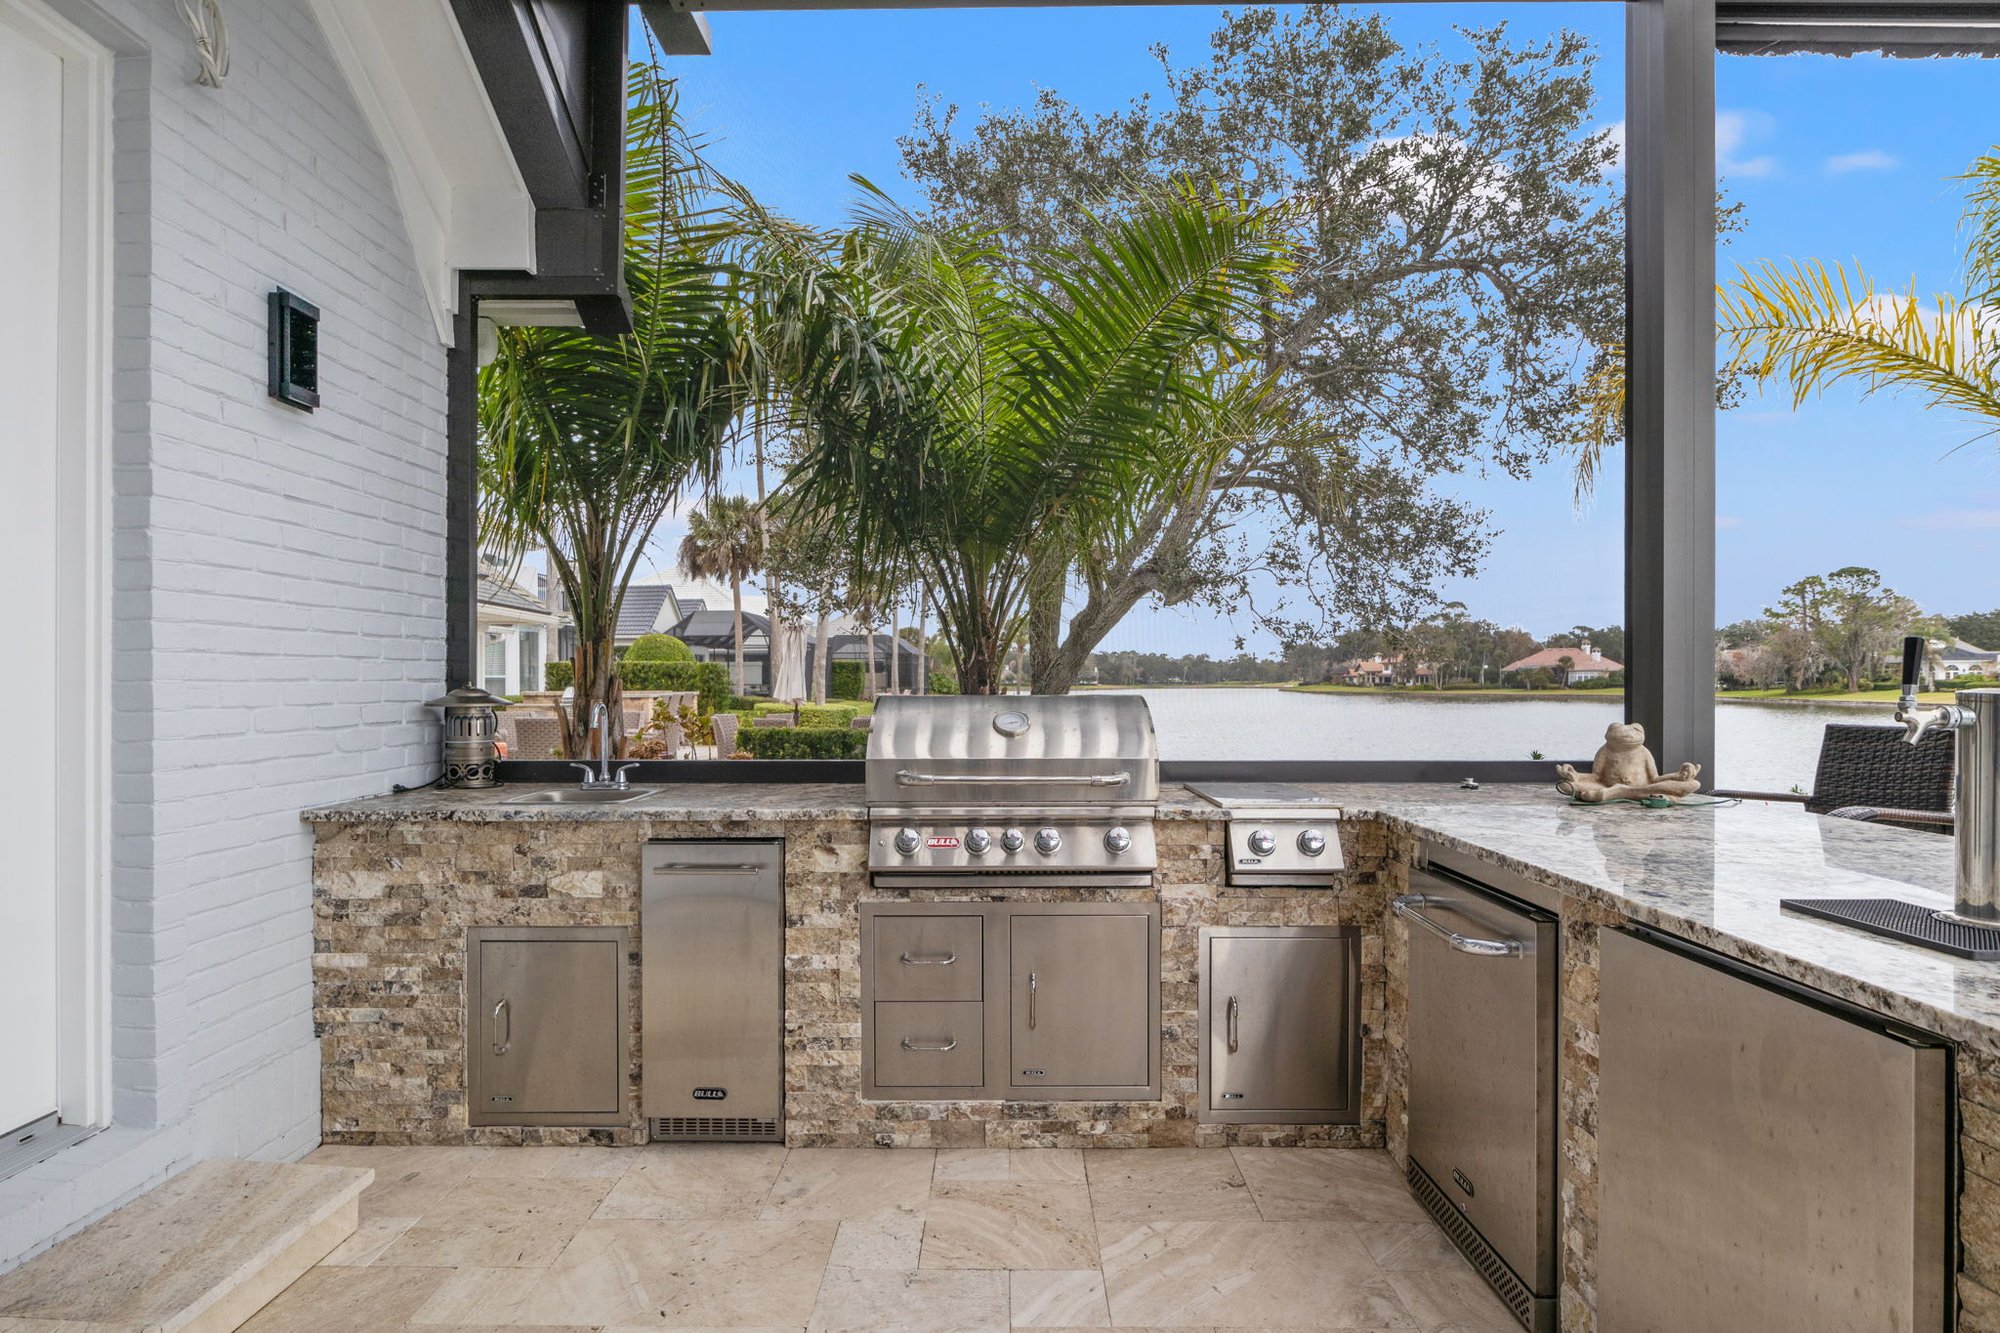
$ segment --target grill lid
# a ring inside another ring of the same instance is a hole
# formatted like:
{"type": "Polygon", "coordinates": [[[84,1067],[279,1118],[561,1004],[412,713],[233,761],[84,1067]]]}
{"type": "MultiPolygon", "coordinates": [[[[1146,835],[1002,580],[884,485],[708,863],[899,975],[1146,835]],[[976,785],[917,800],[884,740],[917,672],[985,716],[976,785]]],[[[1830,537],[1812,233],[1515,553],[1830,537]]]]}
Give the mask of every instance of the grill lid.
{"type": "Polygon", "coordinates": [[[877,701],[866,760],[866,795],[870,805],[899,807],[1132,806],[1158,802],[1158,752],[1146,700],[1136,695],[1086,696],[897,696],[877,701]]]}

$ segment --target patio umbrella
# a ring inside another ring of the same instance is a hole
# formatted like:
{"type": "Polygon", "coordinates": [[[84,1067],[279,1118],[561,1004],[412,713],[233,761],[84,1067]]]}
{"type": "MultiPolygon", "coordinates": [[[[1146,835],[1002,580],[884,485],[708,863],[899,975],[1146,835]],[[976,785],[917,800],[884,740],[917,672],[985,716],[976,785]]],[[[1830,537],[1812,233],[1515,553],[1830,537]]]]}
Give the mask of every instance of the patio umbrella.
{"type": "Polygon", "coordinates": [[[769,656],[772,699],[803,699],[806,690],[805,644],[803,629],[796,621],[773,614],[769,633],[769,656]]]}

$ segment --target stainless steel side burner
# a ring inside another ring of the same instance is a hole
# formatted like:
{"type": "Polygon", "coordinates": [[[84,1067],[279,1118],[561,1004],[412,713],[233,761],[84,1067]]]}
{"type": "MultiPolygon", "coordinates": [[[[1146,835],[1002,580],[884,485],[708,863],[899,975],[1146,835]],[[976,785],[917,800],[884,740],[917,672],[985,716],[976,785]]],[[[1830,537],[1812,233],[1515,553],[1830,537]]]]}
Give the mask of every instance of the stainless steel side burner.
{"type": "Polygon", "coordinates": [[[1230,884],[1317,886],[1334,884],[1344,867],[1338,834],[1340,807],[1304,787],[1278,782],[1218,782],[1189,785],[1192,792],[1227,811],[1228,877],[1230,884]]]}
{"type": "Polygon", "coordinates": [[[1154,824],[1159,789],[1157,744],[1147,703],[1139,696],[1091,696],[904,696],[879,700],[872,724],[865,771],[871,822],[869,869],[876,884],[906,887],[952,887],[1018,884],[1149,887],[1157,861],[1154,824]]]}

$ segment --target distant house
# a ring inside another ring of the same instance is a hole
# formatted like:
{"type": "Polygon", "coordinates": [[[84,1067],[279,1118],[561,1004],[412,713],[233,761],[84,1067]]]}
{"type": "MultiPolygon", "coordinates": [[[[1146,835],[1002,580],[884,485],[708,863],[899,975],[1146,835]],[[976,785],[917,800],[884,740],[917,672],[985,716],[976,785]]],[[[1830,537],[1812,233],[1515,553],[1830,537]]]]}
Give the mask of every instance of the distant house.
{"type": "Polygon", "coordinates": [[[480,684],[494,694],[513,695],[543,689],[546,663],[568,657],[573,633],[569,615],[560,607],[560,598],[552,595],[547,576],[529,571],[510,575],[490,564],[483,569],[478,588],[476,615],[480,646],[480,684]]]}
{"type": "Polygon", "coordinates": [[[675,625],[688,615],[691,608],[679,600],[672,585],[664,583],[635,583],[626,588],[615,629],[614,648],[621,655],[641,635],[656,633],[671,633],[675,625]]]}
{"type": "Polygon", "coordinates": [[[2000,675],[2000,652],[1980,649],[1961,639],[1954,639],[1934,658],[1936,678],[1940,680],[1955,680],[1970,676],[1990,677],[2000,675]]]}
{"type": "Polygon", "coordinates": [[[1336,671],[1335,678],[1342,684],[1368,686],[1386,686],[1395,684],[1400,679],[1413,684],[1428,684],[1435,681],[1438,668],[1433,664],[1420,662],[1405,671],[1405,659],[1399,655],[1352,661],[1336,671]]]}
{"type": "Polygon", "coordinates": [[[1624,669],[1622,664],[1599,655],[1591,644],[1587,642],[1573,647],[1555,646],[1542,649],[1503,667],[1505,673],[1545,670],[1570,683],[1598,679],[1624,669]],[[1564,667],[1565,658],[1570,665],[1564,667]]]}
{"type": "MultiPolygon", "coordinates": [[[[687,644],[698,660],[734,665],[734,614],[727,604],[717,609],[701,609],[686,615],[667,631],[687,644]]],[[[745,692],[756,696],[770,693],[769,657],[770,626],[767,616],[745,609],[744,620],[745,692]]],[[[869,658],[866,632],[852,621],[841,617],[829,623],[827,659],[831,663],[847,661],[866,662],[869,658]]],[[[895,641],[901,654],[900,681],[904,689],[915,689],[924,665],[923,655],[909,642],[895,641]]],[[[876,689],[887,690],[892,639],[886,629],[876,632],[873,661],[876,689]]],[[[805,632],[807,679],[812,680],[817,652],[816,627],[808,625],[805,632]]]]}

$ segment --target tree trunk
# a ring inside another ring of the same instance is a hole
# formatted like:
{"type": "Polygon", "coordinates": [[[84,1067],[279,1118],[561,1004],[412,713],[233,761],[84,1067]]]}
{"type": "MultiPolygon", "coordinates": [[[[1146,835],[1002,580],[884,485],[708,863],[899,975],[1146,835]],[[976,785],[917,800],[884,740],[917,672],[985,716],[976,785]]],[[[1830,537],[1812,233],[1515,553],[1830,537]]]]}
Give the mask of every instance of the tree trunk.
{"type": "Polygon", "coordinates": [[[1065,670],[1059,659],[1064,658],[1061,625],[1067,569],[1067,563],[1061,556],[1038,548],[1031,552],[1027,592],[1028,677],[1031,691],[1037,694],[1067,694],[1080,670],[1065,670]]]}
{"type": "Polygon", "coordinates": [[[865,642],[866,660],[863,693],[865,699],[872,701],[877,697],[876,680],[876,634],[872,622],[867,625],[865,632],[865,642]]]}
{"type": "Polygon", "coordinates": [[[964,646],[957,661],[960,693],[968,695],[992,695],[1001,693],[1002,677],[1002,651],[998,645],[989,641],[964,646]]]}
{"type": "Polygon", "coordinates": [[[817,619],[810,698],[812,702],[823,705],[827,702],[831,664],[828,657],[830,649],[830,622],[823,610],[817,619]]]}
{"type": "MultiPolygon", "coordinates": [[[[741,698],[745,692],[745,672],[744,617],[742,598],[742,580],[740,575],[732,574],[731,580],[732,590],[734,647],[733,662],[733,693],[741,698]]],[[[774,645],[767,643],[767,655],[774,650],[774,645]]]]}
{"type": "Polygon", "coordinates": [[[917,663],[918,679],[914,687],[918,695],[926,695],[929,691],[928,679],[930,672],[930,664],[928,654],[928,585],[920,584],[918,590],[918,605],[917,641],[918,659],[917,663]]]}
{"type": "Polygon", "coordinates": [[[579,638],[574,659],[574,697],[572,709],[563,715],[564,757],[574,762],[594,762],[599,752],[599,736],[591,721],[595,707],[601,703],[605,707],[609,753],[622,756],[624,745],[621,684],[618,677],[613,635],[605,632],[589,639],[579,638]]]}
{"type": "Polygon", "coordinates": [[[901,676],[900,603],[892,605],[889,644],[889,666],[888,671],[889,691],[892,696],[901,693],[901,676]]]}

